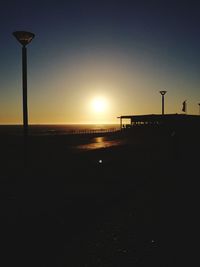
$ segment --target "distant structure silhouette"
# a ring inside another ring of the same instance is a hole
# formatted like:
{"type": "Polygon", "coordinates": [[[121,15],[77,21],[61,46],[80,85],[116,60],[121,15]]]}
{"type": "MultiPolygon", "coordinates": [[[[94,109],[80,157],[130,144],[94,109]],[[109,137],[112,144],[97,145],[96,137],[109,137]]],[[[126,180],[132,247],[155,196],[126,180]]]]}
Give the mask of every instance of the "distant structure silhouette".
{"type": "Polygon", "coordinates": [[[164,115],[164,97],[167,92],[167,91],[162,90],[164,91],[159,91],[162,97],[162,115],[164,115]]]}
{"type": "Polygon", "coordinates": [[[190,126],[196,126],[200,127],[200,116],[198,115],[175,114],[173,114],[159,115],[155,114],[150,114],[146,115],[126,115],[118,117],[120,120],[120,128],[121,130],[126,129],[133,129],[136,127],[151,127],[156,128],[165,126],[171,128],[175,127],[190,126]],[[130,122],[127,124],[123,124],[123,119],[129,119],[130,122]]]}
{"type": "Polygon", "coordinates": [[[182,104],[182,111],[186,113],[187,115],[187,106],[186,99],[182,104]]]}
{"type": "Polygon", "coordinates": [[[198,103],[199,107],[199,116],[200,114],[200,103],[198,103]]]}

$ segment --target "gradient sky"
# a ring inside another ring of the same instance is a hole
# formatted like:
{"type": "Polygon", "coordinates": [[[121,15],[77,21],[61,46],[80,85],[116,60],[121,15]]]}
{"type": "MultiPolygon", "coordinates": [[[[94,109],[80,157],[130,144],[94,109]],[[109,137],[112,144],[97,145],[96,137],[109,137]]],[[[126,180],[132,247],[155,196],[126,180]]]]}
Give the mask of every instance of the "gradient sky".
{"type": "Polygon", "coordinates": [[[187,98],[188,107],[188,113],[195,114],[199,113],[200,91],[200,5],[197,1],[125,1],[109,1],[78,1],[44,0],[36,1],[1,0],[0,7],[0,124],[22,123],[22,95],[21,72],[21,47],[12,35],[12,31],[21,30],[35,32],[35,38],[28,47],[28,89],[29,123],[118,123],[116,117],[121,115],[161,113],[161,97],[158,90],[168,90],[165,99],[166,106],[165,113],[181,113],[182,103],[187,98]],[[96,112],[92,109],[91,101],[97,97],[105,98],[108,106],[104,112],[96,112]]]}

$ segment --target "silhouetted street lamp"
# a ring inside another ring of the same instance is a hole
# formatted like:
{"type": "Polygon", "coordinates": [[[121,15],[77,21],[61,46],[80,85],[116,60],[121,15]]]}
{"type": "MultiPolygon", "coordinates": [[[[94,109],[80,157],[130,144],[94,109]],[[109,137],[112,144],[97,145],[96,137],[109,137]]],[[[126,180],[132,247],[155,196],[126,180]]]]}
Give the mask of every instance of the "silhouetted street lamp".
{"type": "Polygon", "coordinates": [[[27,96],[27,52],[26,45],[27,45],[31,42],[35,35],[33,33],[24,31],[15,31],[17,32],[13,32],[13,34],[16,38],[22,45],[22,75],[23,93],[23,123],[24,135],[26,136],[28,133],[28,115],[27,96]]]}
{"type": "Polygon", "coordinates": [[[162,97],[162,115],[164,115],[164,95],[168,92],[166,91],[159,91],[162,97]]]}

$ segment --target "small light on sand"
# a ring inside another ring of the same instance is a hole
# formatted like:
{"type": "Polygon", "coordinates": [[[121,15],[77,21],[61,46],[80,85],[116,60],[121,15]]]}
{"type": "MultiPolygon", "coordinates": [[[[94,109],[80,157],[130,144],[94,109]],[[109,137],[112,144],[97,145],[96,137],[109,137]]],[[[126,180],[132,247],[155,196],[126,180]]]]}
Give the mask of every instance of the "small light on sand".
{"type": "Polygon", "coordinates": [[[99,163],[102,164],[102,160],[100,158],[99,163]]]}

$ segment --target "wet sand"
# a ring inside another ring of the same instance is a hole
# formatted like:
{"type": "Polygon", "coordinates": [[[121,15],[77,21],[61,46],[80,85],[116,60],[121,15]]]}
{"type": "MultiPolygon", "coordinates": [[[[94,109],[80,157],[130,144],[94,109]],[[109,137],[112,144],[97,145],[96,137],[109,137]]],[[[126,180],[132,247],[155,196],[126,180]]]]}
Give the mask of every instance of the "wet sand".
{"type": "Polygon", "coordinates": [[[195,200],[196,174],[198,170],[198,160],[195,156],[194,152],[199,149],[198,134],[177,134],[176,139],[170,135],[170,131],[153,131],[147,132],[139,130],[138,132],[103,136],[86,136],[72,137],[60,136],[30,137],[28,143],[28,161],[25,167],[23,161],[23,140],[19,137],[13,137],[5,136],[1,138],[1,218],[3,233],[7,234],[2,240],[8,265],[14,262],[25,263],[29,266],[157,266],[178,266],[183,258],[184,246],[188,247],[190,228],[195,217],[192,208],[197,208],[197,200],[195,200]],[[98,138],[96,149],[92,138],[98,138]],[[101,141],[105,144],[99,149],[101,141]]]}

